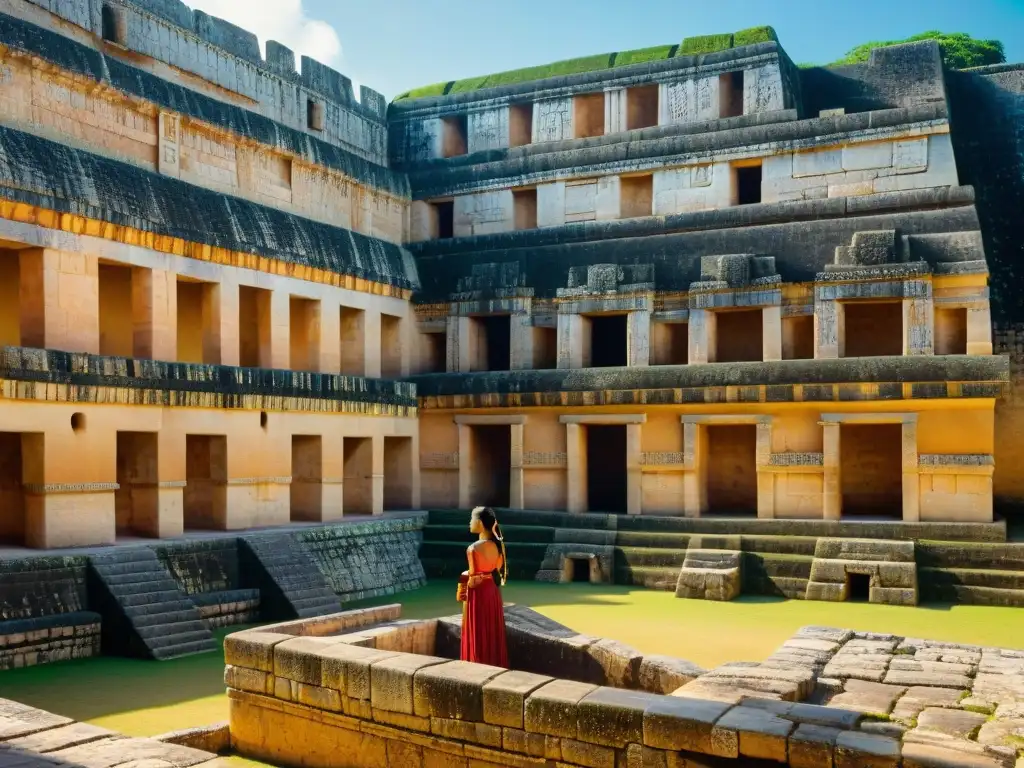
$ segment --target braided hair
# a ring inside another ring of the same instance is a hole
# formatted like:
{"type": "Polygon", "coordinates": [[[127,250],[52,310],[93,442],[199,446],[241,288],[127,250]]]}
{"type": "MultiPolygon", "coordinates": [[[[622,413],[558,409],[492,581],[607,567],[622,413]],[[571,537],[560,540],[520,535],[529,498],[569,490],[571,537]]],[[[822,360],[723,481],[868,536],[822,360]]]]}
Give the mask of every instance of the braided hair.
{"type": "Polygon", "coordinates": [[[502,586],[506,585],[508,573],[508,564],[503,533],[497,519],[494,509],[490,507],[476,507],[471,514],[480,520],[485,530],[491,534],[499,545],[502,557],[502,564],[501,569],[495,569],[492,573],[493,579],[502,586]]]}

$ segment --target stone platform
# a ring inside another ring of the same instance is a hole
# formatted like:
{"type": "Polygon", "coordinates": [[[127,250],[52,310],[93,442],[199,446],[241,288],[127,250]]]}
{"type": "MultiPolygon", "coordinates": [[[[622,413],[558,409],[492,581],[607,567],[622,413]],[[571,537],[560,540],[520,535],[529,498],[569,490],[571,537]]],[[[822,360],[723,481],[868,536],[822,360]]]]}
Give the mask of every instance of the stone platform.
{"type": "Polygon", "coordinates": [[[819,627],[805,627],[763,662],[735,662],[707,672],[682,659],[646,655],[613,640],[584,636],[521,606],[506,606],[511,670],[456,661],[461,617],[413,621],[400,620],[401,605],[393,605],[238,632],[225,641],[232,749],[247,757],[314,768],[409,768],[444,765],[453,768],[656,767],[788,765],[797,768],[1024,768],[1024,652],[819,627]]]}
{"type": "Polygon", "coordinates": [[[126,768],[227,768],[228,764],[211,752],[150,738],[134,738],[11,701],[0,699],[0,768],[46,768],[65,767],[112,768],[117,765],[126,768]]]}

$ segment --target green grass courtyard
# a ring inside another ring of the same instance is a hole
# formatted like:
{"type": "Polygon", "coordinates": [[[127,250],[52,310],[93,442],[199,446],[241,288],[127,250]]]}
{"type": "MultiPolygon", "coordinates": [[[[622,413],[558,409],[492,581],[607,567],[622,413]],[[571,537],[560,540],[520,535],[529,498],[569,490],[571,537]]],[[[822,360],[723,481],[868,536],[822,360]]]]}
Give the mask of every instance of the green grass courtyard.
{"type": "MultiPolygon", "coordinates": [[[[1024,613],[1018,608],[930,605],[913,608],[861,603],[829,603],[749,597],[727,603],[676,599],[672,593],[623,586],[549,583],[512,582],[504,589],[504,600],[528,606],[585,634],[615,638],[646,653],[670,654],[709,667],[728,661],[763,659],[802,625],[818,624],[992,646],[1024,647],[1024,613]]],[[[0,696],[135,736],[145,736],[227,720],[227,700],[224,694],[222,653],[209,653],[166,662],[105,658],[66,662],[0,672],[0,696]]],[[[434,581],[421,589],[357,605],[402,602],[405,618],[425,618],[458,614],[454,583],[434,581]]],[[[220,637],[239,628],[219,632],[220,637]]]]}

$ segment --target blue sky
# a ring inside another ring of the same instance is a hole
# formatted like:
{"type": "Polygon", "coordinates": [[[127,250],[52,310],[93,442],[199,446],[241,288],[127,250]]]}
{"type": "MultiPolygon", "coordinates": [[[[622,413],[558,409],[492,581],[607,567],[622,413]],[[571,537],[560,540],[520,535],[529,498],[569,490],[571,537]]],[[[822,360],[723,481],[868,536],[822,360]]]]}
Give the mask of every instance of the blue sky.
{"type": "Polygon", "coordinates": [[[343,47],[339,61],[331,62],[356,81],[377,89],[389,99],[412,87],[596,53],[680,42],[686,36],[731,31],[763,24],[773,25],[789,55],[797,62],[828,63],[856,45],[870,40],[897,39],[931,29],[968,33],[975,37],[1002,39],[1010,62],[1024,62],[1024,0],[706,0],[481,0],[303,0],[305,15],[333,25],[343,47]]]}

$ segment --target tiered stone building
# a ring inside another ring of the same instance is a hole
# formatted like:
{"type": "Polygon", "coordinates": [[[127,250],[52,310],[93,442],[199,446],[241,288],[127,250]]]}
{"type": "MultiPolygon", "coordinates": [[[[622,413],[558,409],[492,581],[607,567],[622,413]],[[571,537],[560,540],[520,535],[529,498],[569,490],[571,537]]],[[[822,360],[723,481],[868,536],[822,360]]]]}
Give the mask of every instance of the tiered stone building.
{"type": "Polygon", "coordinates": [[[726,36],[699,55],[686,46],[597,57],[571,75],[464,80],[392,102],[316,62],[269,41],[264,58],[254,35],[171,0],[1,0],[0,10],[0,375],[0,540],[40,548],[107,544],[122,536],[173,537],[194,529],[233,530],[394,510],[476,505],[693,517],[717,514],[830,519],[882,516],[909,521],[992,521],[997,402],[1009,377],[1007,358],[994,354],[986,244],[972,190],[958,167],[945,74],[934,42],[878,49],[866,65],[798,70],[767,28],[726,36]]]}

